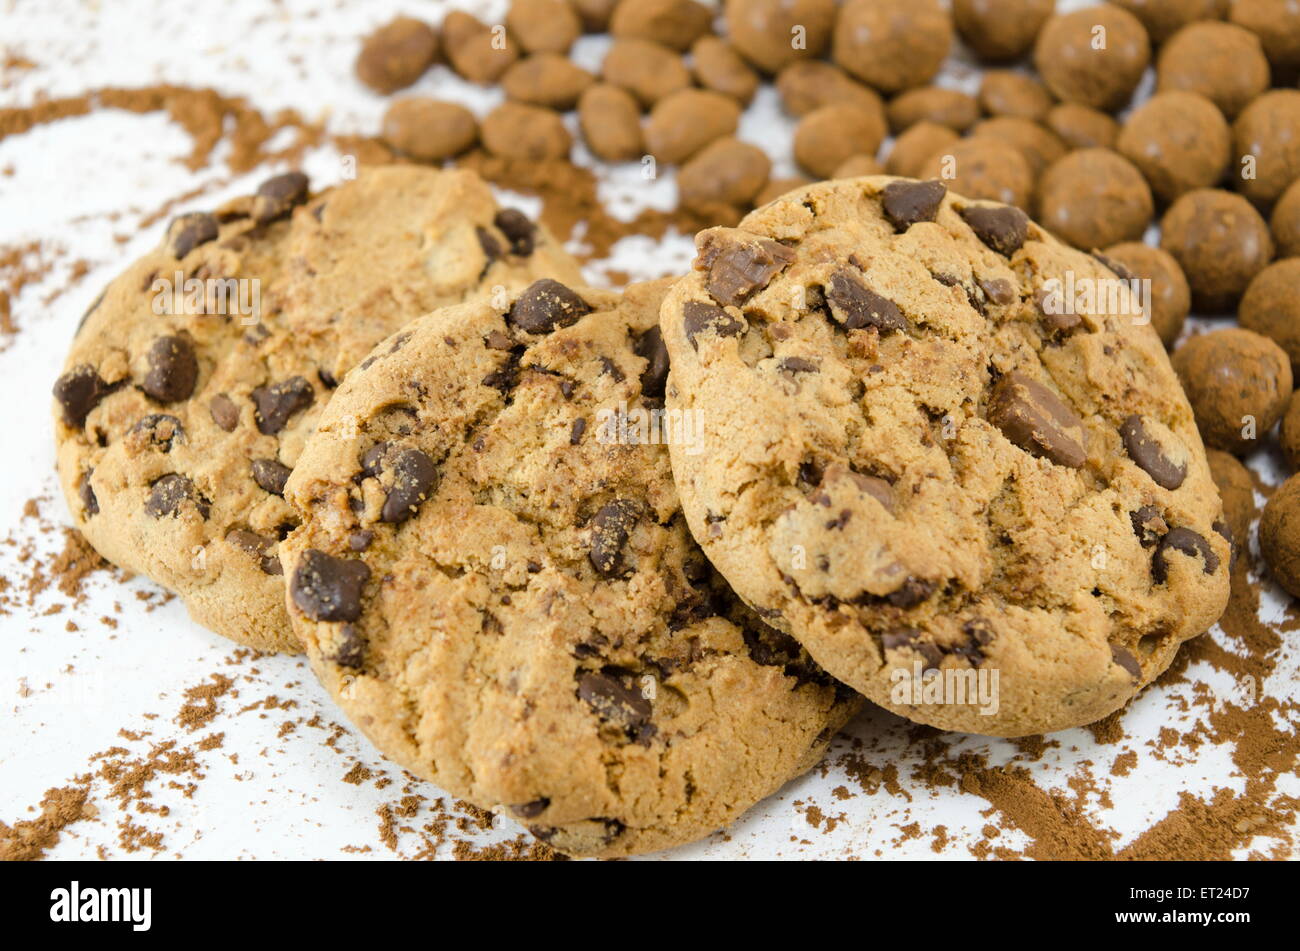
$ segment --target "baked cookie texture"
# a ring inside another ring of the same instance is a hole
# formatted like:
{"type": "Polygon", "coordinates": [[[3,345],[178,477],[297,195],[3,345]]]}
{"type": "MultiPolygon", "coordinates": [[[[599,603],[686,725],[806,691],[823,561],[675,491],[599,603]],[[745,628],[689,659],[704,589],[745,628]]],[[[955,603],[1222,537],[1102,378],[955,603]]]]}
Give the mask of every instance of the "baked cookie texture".
{"type": "Polygon", "coordinates": [[[702,453],[671,445],[673,469],[688,523],[711,561],[758,614],[798,639],[827,671],[891,711],[942,728],[992,735],[1021,735],[1087,724],[1120,707],[1168,666],[1180,643],[1213,625],[1227,603],[1230,540],[1191,410],[1158,339],[1102,261],[1066,247],[1014,208],[950,195],[941,183],[876,177],[824,183],[796,191],[749,214],[737,228],[702,231],[693,270],[667,294],[661,328],[672,363],[667,408],[697,414],[706,436],[702,453]],[[997,677],[997,706],[958,702],[961,671],[997,677]],[[1089,286],[1119,295],[1094,307],[1083,297],[1069,314],[1064,298],[1089,286]],[[928,698],[910,685],[943,677],[953,688],[928,698]]]}
{"type": "Polygon", "coordinates": [[[302,173],[283,174],[263,184],[256,195],[231,201],[214,212],[182,215],[171,224],[162,243],[111,283],[83,321],[55,387],[55,428],[60,479],[76,526],[102,555],[123,568],[146,575],[181,596],[195,621],[236,641],[261,649],[298,650],[284,607],[278,544],[299,519],[282,495],[285,480],[338,381],[373,345],[410,320],[436,307],[499,287],[524,286],[540,276],[577,279],[577,265],[548,234],[516,211],[498,208],[488,187],[471,173],[392,166],[363,171],[357,179],[312,196],[302,173]],[[181,294],[179,308],[164,302],[164,281],[181,294]],[[202,296],[186,301],[185,281],[201,281],[202,296]],[[232,280],[224,307],[217,281],[232,280]]]}
{"type": "Polygon", "coordinates": [[[764,625],[731,594],[690,537],[673,485],[667,450],[642,427],[641,412],[661,406],[667,364],[656,321],[667,281],[630,286],[624,295],[542,281],[502,302],[484,298],[427,315],[382,344],[341,385],[288,480],[287,497],[303,512],[303,522],[282,545],[290,616],[316,673],[352,720],[386,756],[456,795],[516,818],[557,849],[573,855],[622,856],[691,841],[723,826],[817,760],[860,701],[821,671],[789,637],[764,625]]]}

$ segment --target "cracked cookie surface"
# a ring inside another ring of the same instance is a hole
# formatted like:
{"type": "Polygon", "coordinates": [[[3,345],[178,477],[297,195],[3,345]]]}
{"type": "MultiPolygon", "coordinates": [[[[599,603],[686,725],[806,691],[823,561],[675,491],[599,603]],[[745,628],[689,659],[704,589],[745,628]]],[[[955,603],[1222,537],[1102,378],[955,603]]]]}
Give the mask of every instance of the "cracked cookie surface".
{"type": "Polygon", "coordinates": [[[180,595],[196,621],[232,639],[262,649],[297,650],[284,606],[278,544],[298,519],[283,497],[284,483],[337,380],[378,342],[416,316],[495,286],[522,286],[543,275],[576,280],[577,264],[543,231],[516,211],[498,208],[487,186],[470,173],[394,166],[365,170],[354,180],[312,197],[302,173],[286,173],[263,184],[256,195],[232,200],[214,212],[184,214],[172,222],[162,243],[111,283],[83,320],[55,389],[55,424],[60,479],[76,526],[102,555],[124,568],[144,574],[180,595]]]}
{"type": "Polygon", "coordinates": [[[459,797],[512,816],[553,846],[572,855],[628,855],[691,841],[725,825],[818,759],[859,700],[817,668],[790,638],[764,625],[731,594],[691,539],[674,490],[667,450],[652,437],[648,412],[660,408],[667,365],[656,323],[666,281],[630,286],[623,295],[542,280],[500,304],[485,298],[430,314],[380,345],[340,387],[296,466],[286,491],[304,519],[283,545],[290,615],[317,675],[351,718],[387,756],[459,797]]]}
{"type": "Polygon", "coordinates": [[[943,185],[880,177],[811,185],[751,213],[737,228],[701,232],[693,271],[672,288],[662,311],[662,333],[672,361],[667,407],[702,419],[704,450],[671,445],[674,473],[690,527],[714,565],[765,619],[796,637],[826,671],[903,716],[946,729],[1016,736],[1089,723],[1120,707],[1168,666],[1180,643],[1215,622],[1227,602],[1230,540],[1191,411],[1161,345],[1116,273],[1097,258],[1067,248],[1013,208],[949,195],[943,185]],[[991,702],[971,702],[957,687],[979,683],[991,702]],[[948,684],[946,692],[925,693],[925,682],[948,684]]]}

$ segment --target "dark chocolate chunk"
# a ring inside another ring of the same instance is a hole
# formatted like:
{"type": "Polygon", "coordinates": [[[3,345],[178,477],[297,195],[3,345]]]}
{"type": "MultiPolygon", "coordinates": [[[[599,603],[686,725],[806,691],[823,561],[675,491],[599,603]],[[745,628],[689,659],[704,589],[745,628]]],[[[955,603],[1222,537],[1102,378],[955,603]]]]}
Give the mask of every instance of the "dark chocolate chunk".
{"type": "Polygon", "coordinates": [[[370,530],[360,530],[350,534],[348,538],[348,545],[350,550],[358,552],[366,550],[373,540],[374,532],[370,530]]]}
{"type": "Polygon", "coordinates": [[[1162,584],[1167,581],[1169,570],[1169,555],[1173,550],[1194,558],[1199,556],[1203,563],[1203,573],[1212,575],[1219,565],[1219,559],[1203,536],[1191,529],[1184,527],[1177,527],[1169,530],[1160,540],[1152,557],[1152,576],[1155,584],[1162,584]]]}
{"type": "Polygon", "coordinates": [[[560,328],[569,326],[591,312],[591,307],[574,291],[557,281],[550,279],[543,279],[535,282],[522,292],[515,302],[507,316],[508,323],[530,334],[546,334],[560,328]]]}
{"type": "Polygon", "coordinates": [[[711,332],[720,337],[731,337],[738,336],[746,330],[747,326],[743,318],[732,316],[719,306],[699,301],[687,301],[683,308],[683,329],[692,347],[698,351],[697,337],[702,333],[711,332]]]}
{"type": "Polygon", "coordinates": [[[173,257],[179,259],[183,258],[193,249],[218,237],[218,222],[213,215],[205,213],[192,213],[179,216],[169,224],[168,248],[173,257]]]}
{"type": "Polygon", "coordinates": [[[579,417],[572,422],[569,443],[574,446],[579,445],[585,432],[587,426],[587,422],[585,418],[579,417]]]}
{"type": "Polygon", "coordinates": [[[1122,646],[1111,644],[1112,662],[1121,667],[1128,672],[1135,683],[1140,682],[1142,675],[1142,670],[1138,661],[1131,651],[1122,646]]]}
{"type": "Polygon", "coordinates": [[[294,414],[312,405],[314,401],[314,391],[310,383],[302,376],[296,376],[275,384],[255,388],[251,394],[255,407],[255,418],[259,432],[269,435],[278,434],[294,414]]]}
{"type": "Polygon", "coordinates": [[[78,484],[78,496],[83,506],[87,518],[99,514],[99,505],[91,483],[94,470],[90,468],[83,473],[78,484]]]}
{"type": "Polygon", "coordinates": [[[1011,206],[970,206],[959,211],[962,217],[986,246],[1000,254],[1009,257],[1022,247],[1028,235],[1028,217],[1022,210],[1011,206]]]}
{"type": "Polygon", "coordinates": [[[536,800],[512,806],[511,810],[518,818],[525,819],[537,818],[550,804],[550,798],[542,797],[536,800]]]}
{"type": "Polygon", "coordinates": [[[881,639],[882,646],[885,651],[904,649],[909,649],[920,654],[925,661],[924,670],[938,669],[943,657],[943,652],[936,644],[923,638],[921,632],[912,628],[903,628],[898,630],[884,634],[881,639]]]}
{"type": "Polygon", "coordinates": [[[298,171],[291,171],[271,178],[262,183],[257,190],[254,199],[252,216],[257,223],[265,224],[289,213],[293,207],[306,201],[309,181],[306,175],[298,171]]]}
{"type": "Polygon", "coordinates": [[[988,421],[997,427],[1013,444],[1034,455],[1067,467],[1082,468],[1087,458],[1083,443],[1083,428],[1080,420],[1055,393],[1037,381],[1019,372],[1012,372],[1003,377],[993,388],[987,411],[988,421]]]}
{"type": "Polygon", "coordinates": [[[516,209],[503,209],[495,215],[493,223],[506,237],[510,244],[510,254],[521,257],[527,257],[533,253],[535,246],[536,225],[525,215],[516,209]]]}
{"type": "Polygon", "coordinates": [[[701,232],[697,237],[698,255],[694,267],[706,271],[705,286],[711,296],[725,306],[738,306],[769,283],[778,272],[794,260],[795,252],[776,241],[735,229],[715,228],[701,232]]]}
{"type": "Polygon", "coordinates": [[[347,558],[337,558],[317,549],[307,549],[292,577],[290,591],[293,602],[307,617],[317,621],[355,621],[361,616],[361,591],[370,576],[370,569],[362,560],[347,558]]]}
{"type": "Polygon", "coordinates": [[[606,504],[593,516],[589,555],[589,560],[598,573],[607,577],[618,575],[623,569],[622,551],[639,516],[641,506],[630,500],[619,499],[606,504]]]}
{"type": "Polygon", "coordinates": [[[385,462],[385,468],[391,468],[393,475],[393,484],[386,497],[381,512],[381,518],[384,522],[393,523],[401,522],[412,516],[420,505],[430,494],[438,479],[438,471],[432,460],[421,450],[409,448],[402,450],[385,462]]]}
{"type": "Polygon", "coordinates": [[[825,293],[833,318],[847,330],[855,330],[873,326],[883,333],[906,330],[909,322],[896,304],[867,287],[853,271],[843,268],[833,274],[825,293]]]}
{"type": "Polygon", "coordinates": [[[1157,484],[1166,489],[1174,490],[1180,487],[1187,474],[1187,462],[1176,463],[1166,455],[1164,449],[1146,426],[1142,417],[1137,415],[1131,415],[1122,422],[1120,432],[1125,449],[1136,465],[1148,474],[1157,484]]]}
{"type": "Polygon", "coordinates": [[[68,426],[78,428],[82,427],[88,414],[107,395],[118,387],[106,383],[90,364],[81,364],[59,377],[53,388],[53,395],[60,405],[64,421],[68,426]]]}
{"type": "Polygon", "coordinates": [[[253,478],[257,485],[270,494],[278,496],[283,496],[285,484],[292,470],[275,459],[254,459],[251,465],[253,478]]]}
{"type": "Polygon", "coordinates": [[[211,417],[216,425],[225,432],[232,432],[237,426],[239,419],[239,411],[237,406],[229,396],[223,393],[213,397],[209,406],[211,417]]]}
{"type": "Polygon", "coordinates": [[[1005,306],[1015,302],[1018,298],[1014,287],[1009,281],[999,278],[993,279],[977,279],[977,284],[984,294],[986,300],[998,306],[1005,306]]]}
{"type": "Polygon", "coordinates": [[[169,414],[150,414],[137,421],[127,433],[147,441],[149,445],[163,452],[170,452],[176,442],[184,443],[186,438],[184,427],[177,417],[169,414]]]}
{"type": "Polygon", "coordinates": [[[192,344],[186,337],[170,335],[157,338],[151,344],[147,354],[148,369],[141,387],[148,395],[161,402],[172,403],[187,399],[193,394],[198,376],[198,361],[192,344]]]}
{"type": "Polygon", "coordinates": [[[628,686],[635,683],[631,674],[618,668],[606,668],[599,672],[586,672],[578,678],[577,696],[589,706],[601,719],[621,725],[633,736],[649,723],[652,713],[652,705],[635,686],[628,686]]]}
{"type": "Polygon", "coordinates": [[[1147,548],[1154,547],[1169,530],[1168,526],[1158,509],[1150,505],[1145,505],[1130,513],[1130,521],[1142,547],[1147,548]]]}
{"type": "Polygon", "coordinates": [[[660,398],[664,396],[667,377],[670,369],[668,352],[663,340],[660,328],[657,324],[643,333],[636,342],[635,352],[648,362],[640,377],[642,395],[649,398],[660,398]]]}
{"type": "Polygon", "coordinates": [[[209,511],[209,503],[200,496],[191,480],[183,475],[172,473],[163,476],[153,483],[144,507],[146,513],[154,518],[177,515],[185,501],[193,501],[201,517],[207,519],[209,511]]]}
{"type": "Polygon", "coordinates": [[[931,580],[912,577],[908,577],[899,588],[885,596],[885,600],[893,606],[905,609],[917,606],[929,598],[937,588],[937,583],[931,580]]]}
{"type": "Polygon", "coordinates": [[[484,228],[478,227],[476,231],[477,239],[486,259],[485,269],[497,260],[503,256],[500,244],[492,234],[484,228]]]}
{"type": "Polygon", "coordinates": [[[804,373],[814,373],[819,372],[819,367],[817,363],[811,360],[799,357],[786,357],[779,360],[777,365],[779,370],[793,374],[804,373]]]}
{"type": "Polygon", "coordinates": [[[340,640],[336,648],[327,658],[339,666],[355,670],[363,668],[366,648],[366,641],[354,625],[349,623],[343,625],[340,631],[340,640]]]}
{"type": "Polygon", "coordinates": [[[882,209],[885,215],[898,231],[906,231],[913,223],[933,221],[946,193],[946,186],[936,179],[922,182],[900,181],[892,182],[882,190],[882,209]]]}

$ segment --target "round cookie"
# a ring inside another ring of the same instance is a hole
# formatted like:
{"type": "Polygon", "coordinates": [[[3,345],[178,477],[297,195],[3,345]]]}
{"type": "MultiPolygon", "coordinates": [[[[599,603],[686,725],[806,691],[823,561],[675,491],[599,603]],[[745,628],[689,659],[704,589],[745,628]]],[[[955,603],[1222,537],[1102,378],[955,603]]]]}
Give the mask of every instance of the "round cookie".
{"type": "Polygon", "coordinates": [[[1190,408],[1154,330],[1133,320],[1127,291],[1095,296],[1101,307],[1064,307],[1064,284],[1115,287],[1115,275],[1089,255],[1068,249],[1013,208],[946,195],[941,183],[874,178],[811,185],[748,215],[738,228],[702,231],[693,270],[669,292],[660,317],[672,364],[667,409],[706,419],[706,450],[693,455],[670,445],[676,481],[691,529],[714,565],[768,622],[791,632],[827,671],[897,713],[941,728],[996,735],[1027,735],[1091,722],[1118,708],[1169,665],[1180,643],[1212,625],[1227,603],[1229,542],[1213,529],[1222,512],[1190,408]],[[998,677],[996,705],[926,695],[927,668],[973,689],[998,677]]]}
{"type": "Polygon", "coordinates": [[[305,522],[284,544],[290,615],[317,675],[347,713],[387,757],[478,806],[503,809],[559,850],[576,855],[626,855],[688,842],[721,827],[815,762],[856,705],[856,697],[818,670],[789,638],[765,626],[730,593],[692,541],[679,506],[661,434],[689,432],[650,426],[669,369],[655,321],[667,281],[629,287],[624,295],[542,281],[500,302],[487,298],[427,315],[384,343],[340,386],[287,487],[305,522]]]}
{"type": "Polygon", "coordinates": [[[417,315],[498,285],[523,285],[544,274],[575,280],[576,264],[549,236],[516,211],[498,209],[486,185],[470,173],[394,166],[363,171],[357,179],[310,198],[306,177],[292,172],[264,183],[256,196],[234,200],[213,213],[185,214],[172,223],[162,244],[113,281],[82,324],[54,390],[59,475],[77,529],[109,561],[149,577],[180,595],[196,621],[234,640],[262,649],[297,649],[284,608],[277,545],[298,519],[282,496],[284,481],[337,381],[380,340],[417,315]],[[206,304],[158,293],[168,285],[188,296],[184,282],[205,280],[206,304]]]}

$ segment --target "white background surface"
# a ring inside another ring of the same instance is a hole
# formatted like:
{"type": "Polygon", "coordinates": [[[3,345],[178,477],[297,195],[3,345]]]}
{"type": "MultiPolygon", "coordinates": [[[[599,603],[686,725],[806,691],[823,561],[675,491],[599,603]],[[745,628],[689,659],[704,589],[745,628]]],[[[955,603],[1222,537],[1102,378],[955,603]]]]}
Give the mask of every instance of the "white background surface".
{"type": "MultiPolygon", "coordinates": [[[[163,835],[162,849],[131,852],[132,858],[382,858],[395,854],[379,842],[377,809],[400,800],[407,781],[356,734],[324,744],[342,719],[301,659],[277,656],[238,660],[234,646],[190,622],[178,600],[149,611],[137,596],[160,594],[145,578],[123,584],[102,571],[90,579],[86,604],[43,617],[63,596],[47,591],[31,609],[0,616],[0,821],[24,820],[45,791],[95,769],[94,755],[118,746],[133,758],[174,737],[182,748],[221,732],[222,747],[194,753],[202,780],[191,795],[152,781],[148,803],[168,812],[121,812],[101,780],[91,787],[99,816],[69,827],[51,857],[122,856],[117,825],[125,817],[163,835]],[[236,679],[211,724],[190,734],[174,721],[186,691],[215,673],[236,679]],[[339,782],[358,761],[392,784],[339,782]],[[265,708],[267,697],[294,701],[292,709],[265,708]],[[118,619],[116,631],[96,620],[107,613],[118,619]]],[[[139,222],[179,195],[201,188],[203,194],[177,209],[202,208],[255,187],[268,170],[233,178],[223,160],[224,143],[209,166],[193,174],[181,164],[192,142],[163,115],[101,111],[0,139],[0,211],[0,247],[39,241],[53,270],[13,302],[19,333],[0,355],[0,411],[4,435],[0,480],[0,534],[20,543],[0,546],[0,573],[17,585],[31,572],[17,557],[29,537],[45,552],[62,544],[21,514],[26,500],[39,497],[43,518],[61,524],[67,516],[54,477],[48,394],[79,316],[109,278],[160,238],[162,223],[139,231],[139,222]],[[90,273],[68,286],[73,261],[89,261],[90,273]]],[[[68,96],[98,87],[176,83],[245,96],[266,115],[289,106],[336,132],[376,132],[386,101],[357,84],[350,70],[360,36],[400,11],[438,22],[444,8],[460,5],[495,23],[505,3],[288,2],[0,0],[0,50],[32,59],[37,68],[0,73],[0,105],[28,105],[41,95],[68,96]]],[[[919,758],[904,721],[875,710],[860,716],[825,765],[764,802],[727,833],[659,857],[966,857],[988,820],[986,800],[910,778],[919,758]],[[853,736],[864,742],[859,755],[877,770],[897,764],[901,791],[865,793],[841,762],[853,736]],[[808,818],[808,803],[840,821],[831,832],[815,829],[808,818]],[[933,829],[945,825],[948,846],[934,849],[933,829]],[[922,833],[911,839],[898,828],[913,821],[922,833]],[[832,791],[842,785],[856,794],[844,801],[832,791]]],[[[1117,850],[1176,805],[1181,790],[1204,796],[1217,787],[1242,790],[1226,749],[1207,745],[1158,758],[1150,749],[1162,726],[1187,731],[1201,714],[1179,711],[1193,684],[1148,690],[1124,719],[1127,741],[1099,747],[1086,730],[1067,731],[1035,762],[1009,742],[945,735],[949,761],[966,751],[986,754],[989,765],[1021,760],[1043,789],[1066,791],[1071,778],[1089,773],[1109,792],[1110,806],[1091,796],[1085,806],[1091,823],[1118,831],[1117,850]],[[1108,775],[1115,756],[1135,750],[1140,763],[1123,779],[1108,775]]],[[[629,238],[587,276],[600,283],[605,265],[646,277],[685,269],[693,251],[688,236],[674,236],[660,245],[629,238]]],[[[740,135],[771,150],[780,174],[789,174],[789,129],[769,86],[746,114],[740,135]]],[[[673,206],[671,175],[647,185],[634,167],[605,171],[605,196],[619,208],[673,206]]],[[[459,99],[482,114],[501,94],[469,86],[438,66],[409,91],[459,99]]],[[[1300,641],[1292,634],[1266,693],[1295,694],[1300,641]]],[[[319,188],[339,179],[340,157],[328,148],[309,152],[303,165],[319,188]]],[[[596,68],[606,41],[587,36],[572,54],[581,64],[596,68]]],[[[1231,696],[1235,687],[1224,674],[1194,667],[1188,674],[1231,696]]],[[[418,782],[411,790],[428,798],[409,826],[428,820],[437,789],[418,782]]],[[[502,818],[494,832],[473,836],[478,843],[513,838],[520,828],[502,818]]],[[[942,81],[973,89],[970,68],[957,64],[942,81]]],[[[411,857],[420,849],[419,835],[402,834],[398,852],[411,857]]],[[[1029,840],[1013,829],[996,843],[1017,850],[1029,840]]],[[[1283,602],[1269,596],[1262,610],[1273,621],[1283,616],[1283,602]]],[[[1300,795],[1293,776],[1278,792],[1300,795]]],[[[1239,650],[1216,628],[1210,635],[1239,650]]],[[[513,199],[531,212],[536,202],[513,199]]]]}

